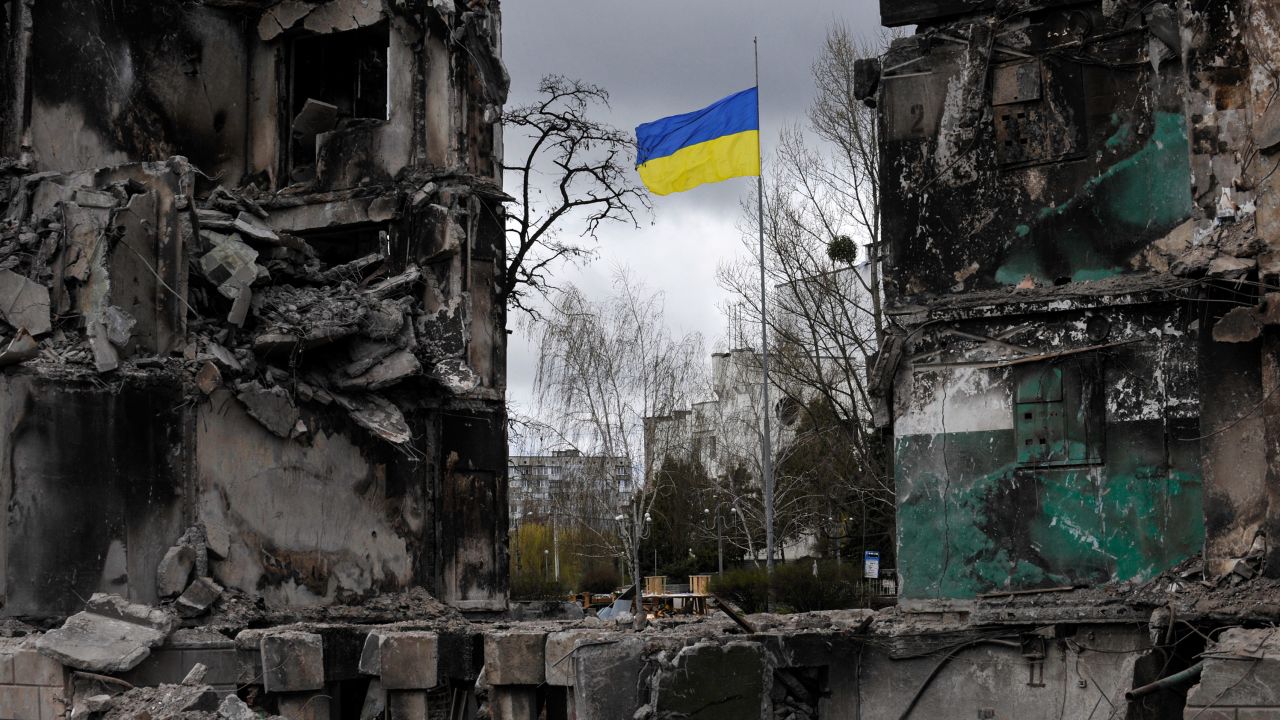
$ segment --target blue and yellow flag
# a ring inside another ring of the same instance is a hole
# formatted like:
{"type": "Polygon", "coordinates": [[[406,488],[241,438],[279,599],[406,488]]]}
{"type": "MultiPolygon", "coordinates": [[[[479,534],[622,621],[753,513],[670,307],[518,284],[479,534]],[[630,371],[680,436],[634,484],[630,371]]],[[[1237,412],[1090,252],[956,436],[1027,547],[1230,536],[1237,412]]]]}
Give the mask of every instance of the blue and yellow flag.
{"type": "Polygon", "coordinates": [[[642,180],[652,193],[662,195],[689,190],[700,185],[743,176],[759,176],[761,167],[759,139],[758,88],[751,88],[723,99],[704,109],[640,125],[636,130],[638,143],[637,167],[642,180]]]}

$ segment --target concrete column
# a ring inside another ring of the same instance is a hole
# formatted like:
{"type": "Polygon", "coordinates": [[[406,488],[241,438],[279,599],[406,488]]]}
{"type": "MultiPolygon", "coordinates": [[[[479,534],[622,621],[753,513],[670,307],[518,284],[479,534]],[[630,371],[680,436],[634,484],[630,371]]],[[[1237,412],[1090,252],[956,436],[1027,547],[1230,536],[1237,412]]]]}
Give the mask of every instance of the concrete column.
{"type": "Polygon", "coordinates": [[[538,720],[537,691],[537,686],[525,685],[503,685],[492,687],[490,693],[491,720],[538,720]]]}
{"type": "Polygon", "coordinates": [[[388,690],[386,700],[386,720],[428,720],[428,705],[427,692],[423,690],[388,690]]]}

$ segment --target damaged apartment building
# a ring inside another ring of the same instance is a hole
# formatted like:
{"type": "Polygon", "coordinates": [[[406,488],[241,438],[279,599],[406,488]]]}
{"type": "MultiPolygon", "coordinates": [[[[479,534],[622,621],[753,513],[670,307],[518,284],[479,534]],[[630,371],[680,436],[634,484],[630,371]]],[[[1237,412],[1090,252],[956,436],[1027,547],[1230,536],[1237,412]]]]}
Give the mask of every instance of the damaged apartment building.
{"type": "MultiPolygon", "coordinates": [[[[1039,629],[1050,636],[1027,657],[1032,686],[1056,653],[1097,643],[1152,648],[1137,665],[1162,657],[1164,675],[1195,664],[1195,653],[1225,625],[1259,626],[1279,620],[1273,578],[1280,578],[1280,346],[1280,178],[1280,4],[1267,0],[1135,2],[884,0],[881,19],[889,26],[916,25],[878,60],[860,64],[858,92],[880,116],[886,294],[897,331],[878,359],[872,381],[880,391],[879,422],[891,429],[895,453],[901,610],[966,619],[970,630],[993,623],[1039,629]],[[1162,604],[1164,628],[1142,613],[1162,604]]],[[[1240,710],[1240,717],[1275,717],[1280,674],[1269,664],[1233,693],[1203,665],[1202,692],[1191,691],[1189,717],[1237,717],[1235,706],[1268,706],[1272,710],[1240,710]]],[[[1181,717],[1178,707],[1165,707],[1156,717],[1181,717]]],[[[1070,684],[1093,682],[1070,670],[1070,684]]],[[[1181,677],[1181,693],[1196,682],[1181,677]]]]}
{"type": "Polygon", "coordinates": [[[637,623],[591,618],[514,621],[506,601],[505,311],[494,281],[504,262],[499,120],[506,91],[497,0],[0,0],[0,459],[0,720],[248,720],[276,714],[292,720],[624,720],[1222,719],[1280,718],[1280,268],[1279,3],[1266,0],[882,0],[883,23],[915,28],[859,70],[856,91],[880,115],[885,298],[895,325],[871,369],[879,421],[894,438],[898,520],[899,608],[743,617],[734,611],[637,623]]]}
{"type": "MultiPolygon", "coordinates": [[[[500,17],[497,0],[245,1],[4,0],[0,7],[0,475],[0,615],[40,626],[84,609],[159,627],[168,624],[119,603],[172,604],[186,616],[201,615],[217,599],[251,598],[256,612],[357,603],[383,594],[425,592],[459,610],[505,609],[505,311],[493,280],[504,266],[499,116],[510,83],[500,59],[500,17]]],[[[36,689],[61,684],[5,676],[13,657],[0,653],[0,718],[46,717],[53,703],[35,708],[36,689]]]]}

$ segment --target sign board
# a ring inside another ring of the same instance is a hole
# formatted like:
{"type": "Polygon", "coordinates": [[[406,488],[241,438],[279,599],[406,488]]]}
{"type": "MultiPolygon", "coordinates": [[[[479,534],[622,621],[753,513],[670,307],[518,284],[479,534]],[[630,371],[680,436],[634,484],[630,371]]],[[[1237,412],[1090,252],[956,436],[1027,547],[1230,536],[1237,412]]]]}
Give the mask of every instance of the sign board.
{"type": "Polygon", "coordinates": [[[878,551],[864,551],[864,577],[868,579],[878,579],[880,572],[880,557],[878,551]]]}

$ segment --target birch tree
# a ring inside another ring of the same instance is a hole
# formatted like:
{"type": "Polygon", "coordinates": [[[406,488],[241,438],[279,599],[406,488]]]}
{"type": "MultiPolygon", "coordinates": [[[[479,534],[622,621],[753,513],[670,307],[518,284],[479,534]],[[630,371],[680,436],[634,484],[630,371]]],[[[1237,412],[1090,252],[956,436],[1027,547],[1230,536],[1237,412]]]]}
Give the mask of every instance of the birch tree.
{"type": "Polygon", "coordinates": [[[703,365],[703,342],[698,334],[674,335],[666,323],[662,294],[650,292],[629,273],[620,270],[614,277],[615,293],[596,303],[578,289],[570,285],[550,299],[550,308],[535,330],[538,352],[535,392],[539,416],[566,441],[586,454],[624,459],[631,471],[633,493],[625,503],[617,504],[618,494],[586,491],[576,495],[577,512],[600,545],[625,558],[627,569],[639,589],[641,577],[640,541],[649,530],[644,519],[651,516],[657,489],[644,483],[644,419],[686,405],[700,381],[703,365]],[[614,518],[614,528],[600,520],[614,518]]]}

